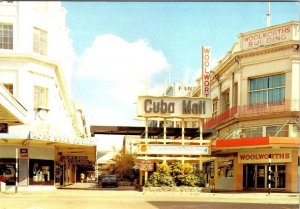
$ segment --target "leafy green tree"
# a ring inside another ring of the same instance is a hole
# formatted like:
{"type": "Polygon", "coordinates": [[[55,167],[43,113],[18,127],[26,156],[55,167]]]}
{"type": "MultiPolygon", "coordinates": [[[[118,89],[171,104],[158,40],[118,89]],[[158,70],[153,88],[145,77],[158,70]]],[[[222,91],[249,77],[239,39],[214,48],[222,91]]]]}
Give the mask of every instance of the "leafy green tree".
{"type": "Polygon", "coordinates": [[[123,153],[122,152],[117,155],[116,155],[114,159],[115,163],[115,170],[116,174],[120,176],[121,179],[123,179],[123,177],[127,177],[131,175],[133,175],[133,169],[135,165],[135,160],[136,156],[134,154],[128,153],[127,152],[123,153]]]}
{"type": "Polygon", "coordinates": [[[152,186],[156,187],[163,186],[191,186],[189,187],[204,186],[206,183],[206,178],[205,173],[194,168],[192,164],[188,163],[173,162],[170,166],[167,163],[157,164],[157,171],[152,174],[149,179],[146,185],[147,186],[152,186]]]}

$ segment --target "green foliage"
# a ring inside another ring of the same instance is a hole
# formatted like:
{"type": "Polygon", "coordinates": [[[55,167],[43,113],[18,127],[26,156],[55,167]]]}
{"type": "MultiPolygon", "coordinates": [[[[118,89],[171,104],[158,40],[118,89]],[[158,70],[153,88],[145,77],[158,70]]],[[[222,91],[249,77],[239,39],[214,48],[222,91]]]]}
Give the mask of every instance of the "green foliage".
{"type": "Polygon", "coordinates": [[[167,186],[171,187],[175,185],[174,181],[171,175],[166,174],[158,172],[154,172],[150,177],[145,186],[148,187],[158,187],[167,186]]]}
{"type": "Polygon", "coordinates": [[[115,164],[115,170],[116,174],[122,178],[124,177],[133,175],[133,170],[135,163],[135,155],[128,153],[120,153],[114,158],[115,164]]]}
{"type": "Polygon", "coordinates": [[[158,172],[163,174],[170,175],[171,171],[171,169],[167,163],[160,163],[162,164],[157,164],[157,170],[158,172]]]}
{"type": "Polygon", "coordinates": [[[205,173],[196,168],[194,168],[192,164],[188,163],[183,163],[177,162],[173,163],[172,163],[169,167],[167,163],[157,164],[157,172],[154,172],[150,177],[146,185],[147,186],[159,187],[162,186],[191,186],[189,187],[204,186],[206,183],[206,177],[205,173]]]}

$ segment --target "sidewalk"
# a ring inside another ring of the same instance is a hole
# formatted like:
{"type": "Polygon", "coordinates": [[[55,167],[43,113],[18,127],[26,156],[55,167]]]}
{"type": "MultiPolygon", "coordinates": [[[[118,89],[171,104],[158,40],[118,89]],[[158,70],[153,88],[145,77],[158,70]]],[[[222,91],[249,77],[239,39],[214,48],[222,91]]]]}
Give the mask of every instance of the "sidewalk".
{"type": "Polygon", "coordinates": [[[188,201],[211,202],[224,202],[247,203],[281,204],[299,204],[299,193],[271,193],[270,195],[267,193],[248,193],[250,192],[242,193],[212,193],[190,192],[141,192],[136,190],[131,186],[126,187],[122,186],[115,188],[103,188],[99,187],[94,183],[78,183],[69,185],[62,188],[49,191],[21,191],[17,193],[11,192],[0,192],[0,198],[7,197],[20,197],[24,198],[33,196],[38,197],[45,197],[43,198],[52,197],[59,197],[74,198],[78,197],[78,191],[82,197],[87,197],[94,196],[105,197],[109,198],[115,195],[122,197],[131,197],[144,199],[151,200],[162,200],[170,198],[172,199],[175,198],[175,201],[188,201]]]}

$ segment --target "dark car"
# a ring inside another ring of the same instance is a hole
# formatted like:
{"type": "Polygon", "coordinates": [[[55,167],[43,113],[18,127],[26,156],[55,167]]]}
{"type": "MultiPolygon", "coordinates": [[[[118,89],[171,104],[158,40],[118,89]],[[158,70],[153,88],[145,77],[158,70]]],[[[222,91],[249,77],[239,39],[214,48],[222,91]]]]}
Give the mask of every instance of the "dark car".
{"type": "Polygon", "coordinates": [[[101,180],[101,183],[102,187],[108,186],[112,186],[116,187],[118,186],[117,182],[117,178],[116,175],[104,175],[101,180]]]}

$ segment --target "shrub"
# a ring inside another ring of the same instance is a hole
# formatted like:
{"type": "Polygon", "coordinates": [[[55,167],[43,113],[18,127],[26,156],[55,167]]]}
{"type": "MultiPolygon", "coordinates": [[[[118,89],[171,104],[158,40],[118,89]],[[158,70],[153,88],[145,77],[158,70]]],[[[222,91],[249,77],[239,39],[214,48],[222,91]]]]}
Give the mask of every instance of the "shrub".
{"type": "Polygon", "coordinates": [[[206,176],[204,172],[194,168],[192,164],[188,163],[184,163],[176,162],[174,163],[173,163],[169,166],[167,163],[157,164],[157,172],[154,172],[150,177],[146,185],[147,187],[176,186],[191,186],[189,187],[205,186],[206,182],[206,176]]]}
{"type": "Polygon", "coordinates": [[[171,187],[175,185],[173,178],[173,177],[167,174],[156,172],[154,172],[150,177],[145,186],[148,187],[158,187],[167,186],[171,187]]]}

